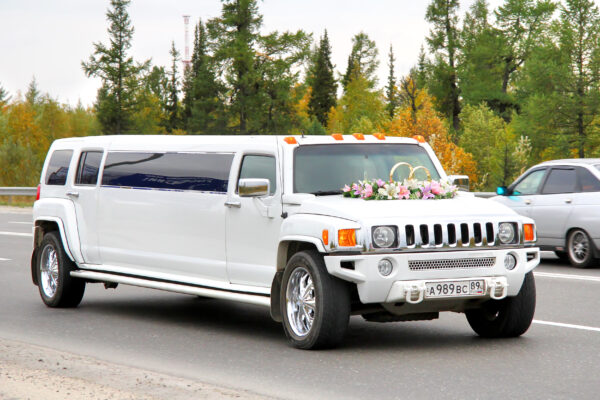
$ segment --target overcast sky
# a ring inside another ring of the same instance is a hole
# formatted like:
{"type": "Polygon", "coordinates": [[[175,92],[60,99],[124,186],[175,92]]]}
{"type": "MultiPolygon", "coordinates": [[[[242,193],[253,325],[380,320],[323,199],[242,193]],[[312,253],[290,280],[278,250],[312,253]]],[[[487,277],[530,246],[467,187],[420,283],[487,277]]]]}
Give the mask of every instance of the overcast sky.
{"type": "MultiPolygon", "coordinates": [[[[81,61],[88,59],[93,50],[92,42],[108,43],[106,13],[109,0],[0,0],[0,85],[15,98],[17,91],[25,92],[30,81],[35,76],[39,89],[62,102],[75,105],[80,99],[84,105],[92,105],[100,81],[86,77],[81,68],[81,61]]],[[[351,37],[362,30],[378,45],[380,57],[379,80],[382,87],[388,77],[387,56],[390,44],[394,47],[396,58],[396,76],[404,75],[416,62],[421,45],[425,45],[425,38],[430,28],[423,18],[429,0],[264,0],[258,4],[263,17],[263,32],[301,29],[313,34],[317,40],[327,28],[332,46],[332,58],[338,72],[345,71],[347,58],[351,48],[351,37]]],[[[130,17],[135,29],[131,52],[135,60],[141,61],[151,57],[153,65],[170,66],[170,42],[174,40],[177,48],[183,55],[184,45],[184,25],[182,16],[186,14],[191,16],[190,32],[199,17],[204,20],[220,15],[220,0],[133,0],[129,8],[130,17]]],[[[461,0],[461,6],[464,11],[474,0],[461,0]]],[[[495,8],[502,0],[487,0],[495,8]]],[[[190,42],[194,42],[191,31],[190,42]]]]}

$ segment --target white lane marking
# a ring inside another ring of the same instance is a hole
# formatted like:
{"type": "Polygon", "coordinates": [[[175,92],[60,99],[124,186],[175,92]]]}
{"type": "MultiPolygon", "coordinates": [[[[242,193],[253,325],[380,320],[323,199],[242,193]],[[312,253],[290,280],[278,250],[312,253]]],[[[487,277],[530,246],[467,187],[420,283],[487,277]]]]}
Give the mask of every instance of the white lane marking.
{"type": "Polygon", "coordinates": [[[554,273],[540,272],[535,271],[534,274],[537,277],[542,277],[562,279],[581,280],[589,281],[600,282],[600,276],[587,276],[583,275],[563,274],[554,273]]]}
{"type": "Polygon", "coordinates": [[[0,235],[11,236],[31,237],[34,235],[31,233],[26,233],[12,232],[0,231],[0,235]]]}
{"type": "Polygon", "coordinates": [[[28,222],[16,221],[10,221],[7,223],[12,224],[21,224],[32,225],[32,222],[28,222]]]}
{"type": "Polygon", "coordinates": [[[591,331],[600,332],[600,328],[580,325],[562,323],[546,321],[538,320],[533,320],[532,322],[537,324],[544,325],[554,326],[559,327],[575,329],[591,331]]]}
{"type": "Polygon", "coordinates": [[[11,259],[4,258],[0,258],[0,261],[11,261],[11,259]]]}

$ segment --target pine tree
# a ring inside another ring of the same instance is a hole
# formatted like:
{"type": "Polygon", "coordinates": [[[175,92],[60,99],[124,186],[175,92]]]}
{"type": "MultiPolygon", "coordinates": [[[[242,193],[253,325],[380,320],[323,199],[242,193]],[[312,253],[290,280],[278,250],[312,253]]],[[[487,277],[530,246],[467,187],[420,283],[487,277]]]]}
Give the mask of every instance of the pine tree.
{"type": "Polygon", "coordinates": [[[389,68],[388,83],[386,87],[386,94],[387,102],[386,109],[391,119],[393,119],[395,111],[399,104],[397,90],[395,73],[394,72],[394,65],[395,59],[392,45],[390,45],[389,58],[388,64],[389,68]]]}
{"type": "Polygon", "coordinates": [[[7,91],[0,85],[0,107],[4,107],[10,101],[11,97],[7,91]]]}
{"type": "Polygon", "coordinates": [[[336,107],[337,93],[337,84],[334,77],[334,67],[331,61],[331,48],[328,36],[326,29],[316,52],[316,57],[309,73],[309,84],[312,90],[308,105],[310,114],[316,118],[322,126],[327,126],[328,114],[332,107],[336,107]]]}
{"type": "Polygon", "coordinates": [[[179,53],[175,47],[174,41],[172,43],[170,53],[172,60],[171,70],[169,72],[167,88],[167,100],[165,109],[167,114],[167,124],[166,128],[168,132],[172,132],[172,130],[179,128],[180,122],[179,86],[179,80],[177,66],[180,60],[179,57],[179,53]]]}
{"type": "Polygon", "coordinates": [[[41,99],[41,94],[38,88],[37,83],[35,76],[34,76],[28,86],[28,89],[25,95],[25,99],[27,103],[31,106],[33,106],[39,103],[41,99]]]}
{"type": "Polygon", "coordinates": [[[105,134],[120,134],[130,132],[133,126],[133,116],[136,110],[136,92],[139,88],[140,82],[140,73],[147,70],[149,66],[149,61],[139,64],[135,63],[132,57],[128,56],[134,31],[127,9],[131,0],[111,0],[109,9],[106,14],[109,24],[108,30],[110,46],[106,46],[100,42],[94,43],[94,52],[87,62],[82,62],[82,68],[88,77],[99,77],[102,82],[95,105],[98,119],[102,126],[105,134]]]}
{"type": "Polygon", "coordinates": [[[345,91],[351,79],[353,79],[360,74],[366,78],[370,88],[374,88],[377,84],[377,79],[375,74],[379,65],[378,56],[378,50],[374,41],[370,40],[367,34],[363,32],[361,32],[353,37],[353,45],[352,50],[348,58],[348,62],[346,72],[341,80],[345,91]]]}
{"type": "Polygon", "coordinates": [[[460,48],[458,40],[459,36],[458,21],[459,0],[432,0],[427,9],[426,20],[433,25],[427,40],[431,51],[436,55],[433,71],[435,85],[430,85],[431,94],[437,99],[439,110],[451,120],[453,129],[457,132],[460,126],[460,105],[459,98],[460,94],[457,77],[457,59],[460,48]]]}

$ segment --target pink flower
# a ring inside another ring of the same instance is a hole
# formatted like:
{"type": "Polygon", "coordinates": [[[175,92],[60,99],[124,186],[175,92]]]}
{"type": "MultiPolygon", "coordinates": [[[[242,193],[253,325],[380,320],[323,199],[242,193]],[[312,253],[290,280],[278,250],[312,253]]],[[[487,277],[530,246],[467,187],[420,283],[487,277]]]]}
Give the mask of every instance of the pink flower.
{"type": "Polygon", "coordinates": [[[376,182],[376,183],[378,187],[382,187],[386,184],[385,183],[382,179],[378,179],[376,182]]]}
{"type": "Polygon", "coordinates": [[[345,185],[343,189],[343,192],[347,192],[351,191],[351,188],[347,185],[345,185]]]}
{"type": "Polygon", "coordinates": [[[422,196],[423,199],[430,199],[435,197],[435,196],[432,192],[431,184],[426,184],[421,188],[422,196]]]}
{"type": "Polygon", "coordinates": [[[435,195],[445,194],[439,182],[432,181],[430,185],[431,192],[435,195]]]}
{"type": "Polygon", "coordinates": [[[370,184],[366,184],[364,189],[362,192],[362,197],[365,198],[371,197],[373,194],[373,189],[371,185],[370,184]]]}
{"type": "Polygon", "coordinates": [[[399,186],[398,189],[398,198],[401,199],[409,199],[409,197],[411,193],[409,189],[405,186],[399,186]]]}

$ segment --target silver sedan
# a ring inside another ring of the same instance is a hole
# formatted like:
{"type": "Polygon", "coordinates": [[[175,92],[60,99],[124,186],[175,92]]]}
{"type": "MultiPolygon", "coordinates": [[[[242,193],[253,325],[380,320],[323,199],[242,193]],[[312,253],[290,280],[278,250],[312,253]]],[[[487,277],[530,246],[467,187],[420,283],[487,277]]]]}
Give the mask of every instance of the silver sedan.
{"type": "Polygon", "coordinates": [[[573,266],[583,268],[596,265],[600,254],[600,159],[571,159],[569,160],[558,160],[541,163],[529,169],[507,188],[502,186],[497,189],[498,196],[491,198],[508,206],[520,214],[534,219],[536,223],[538,244],[542,250],[553,250],[558,257],[569,260],[573,266]]]}

